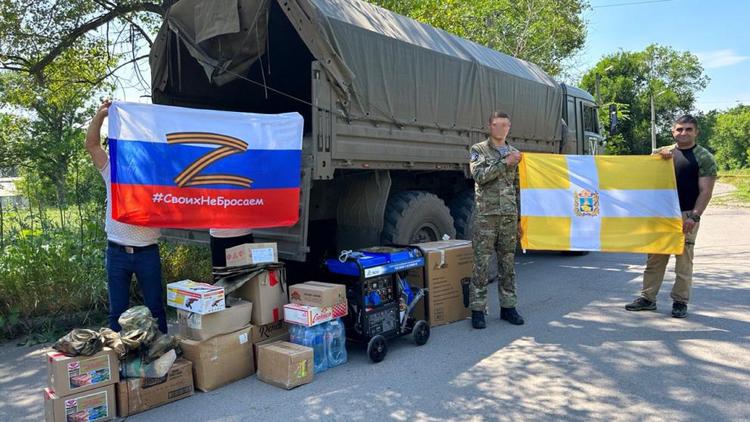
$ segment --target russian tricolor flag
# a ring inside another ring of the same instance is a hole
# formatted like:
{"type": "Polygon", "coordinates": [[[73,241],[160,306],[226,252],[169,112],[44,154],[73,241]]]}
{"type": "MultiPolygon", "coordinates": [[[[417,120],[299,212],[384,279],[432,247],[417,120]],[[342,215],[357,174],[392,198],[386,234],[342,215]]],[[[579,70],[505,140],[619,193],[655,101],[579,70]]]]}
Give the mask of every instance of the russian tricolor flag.
{"type": "Polygon", "coordinates": [[[299,219],[300,175],[303,119],[297,112],[272,115],[205,110],[147,104],[114,102],[109,109],[109,139],[113,219],[118,221],[141,226],[183,228],[251,228],[293,226],[299,219]]]}

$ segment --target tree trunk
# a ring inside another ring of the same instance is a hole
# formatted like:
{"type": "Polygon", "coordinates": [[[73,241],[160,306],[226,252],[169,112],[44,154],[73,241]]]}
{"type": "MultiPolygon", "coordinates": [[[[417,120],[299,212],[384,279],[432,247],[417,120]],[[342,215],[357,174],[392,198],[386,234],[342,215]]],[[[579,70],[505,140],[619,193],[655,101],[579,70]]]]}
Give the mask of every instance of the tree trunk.
{"type": "Polygon", "coordinates": [[[60,216],[60,220],[61,228],[65,228],[65,219],[64,210],[66,207],[66,175],[64,171],[61,171],[54,179],[57,197],[57,205],[59,210],[60,216]]]}

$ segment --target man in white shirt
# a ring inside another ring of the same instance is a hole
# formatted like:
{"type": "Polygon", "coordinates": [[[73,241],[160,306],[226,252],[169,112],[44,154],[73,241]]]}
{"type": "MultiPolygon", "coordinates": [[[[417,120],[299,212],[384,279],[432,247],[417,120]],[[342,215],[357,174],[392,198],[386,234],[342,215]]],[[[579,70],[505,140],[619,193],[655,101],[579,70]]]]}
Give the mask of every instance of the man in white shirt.
{"type": "Polygon", "coordinates": [[[109,326],[118,333],[121,329],[117,318],[130,307],[129,299],[130,285],[133,273],[135,274],[146,305],[158,321],[160,332],[167,333],[166,315],[161,272],[161,265],[158,244],[160,230],[155,228],[136,226],[119,222],[112,219],[111,200],[111,171],[108,154],[102,147],[99,134],[104,120],[108,115],[110,101],[105,101],[98,109],[88,128],[85,144],[94,164],[101,174],[107,187],[106,221],[105,226],[108,242],[106,253],[106,266],[108,281],[109,303],[109,326]]]}

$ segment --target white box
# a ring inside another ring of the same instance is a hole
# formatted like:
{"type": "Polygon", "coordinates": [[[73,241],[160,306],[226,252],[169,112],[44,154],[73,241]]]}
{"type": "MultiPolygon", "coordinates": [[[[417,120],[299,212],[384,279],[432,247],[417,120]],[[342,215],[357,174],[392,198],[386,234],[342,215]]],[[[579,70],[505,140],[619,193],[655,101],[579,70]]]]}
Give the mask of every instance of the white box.
{"type": "Polygon", "coordinates": [[[332,306],[320,307],[298,304],[290,304],[284,305],[284,318],[286,322],[307,326],[312,326],[348,315],[348,306],[346,301],[332,306]]]}
{"type": "Polygon", "coordinates": [[[277,243],[248,243],[228,248],[225,253],[226,259],[226,266],[228,267],[278,262],[277,243]]]}
{"type": "Polygon", "coordinates": [[[221,311],[225,309],[225,295],[224,288],[215,286],[205,283],[200,283],[189,280],[183,280],[178,282],[170,283],[167,286],[167,304],[178,309],[205,315],[215,312],[221,311]]]}

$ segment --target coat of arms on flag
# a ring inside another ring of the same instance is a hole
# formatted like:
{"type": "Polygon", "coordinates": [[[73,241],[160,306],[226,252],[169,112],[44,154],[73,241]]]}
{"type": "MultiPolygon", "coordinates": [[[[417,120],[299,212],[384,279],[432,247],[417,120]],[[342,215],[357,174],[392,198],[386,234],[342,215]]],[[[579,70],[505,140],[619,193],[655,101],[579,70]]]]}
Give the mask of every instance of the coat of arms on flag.
{"type": "Polygon", "coordinates": [[[303,119],[297,112],[272,115],[204,110],[157,105],[114,102],[110,108],[108,135],[110,150],[112,217],[121,222],[144,226],[179,228],[247,228],[293,226],[299,219],[300,174],[303,119]]]}
{"type": "Polygon", "coordinates": [[[681,254],[684,244],[681,216],[672,161],[653,156],[586,156],[525,153],[520,164],[522,248],[534,250],[595,251],[681,254]]]}
{"type": "Polygon", "coordinates": [[[586,216],[597,216],[599,213],[599,196],[598,192],[594,192],[584,189],[575,192],[575,209],[576,213],[579,217],[586,216]]]}

